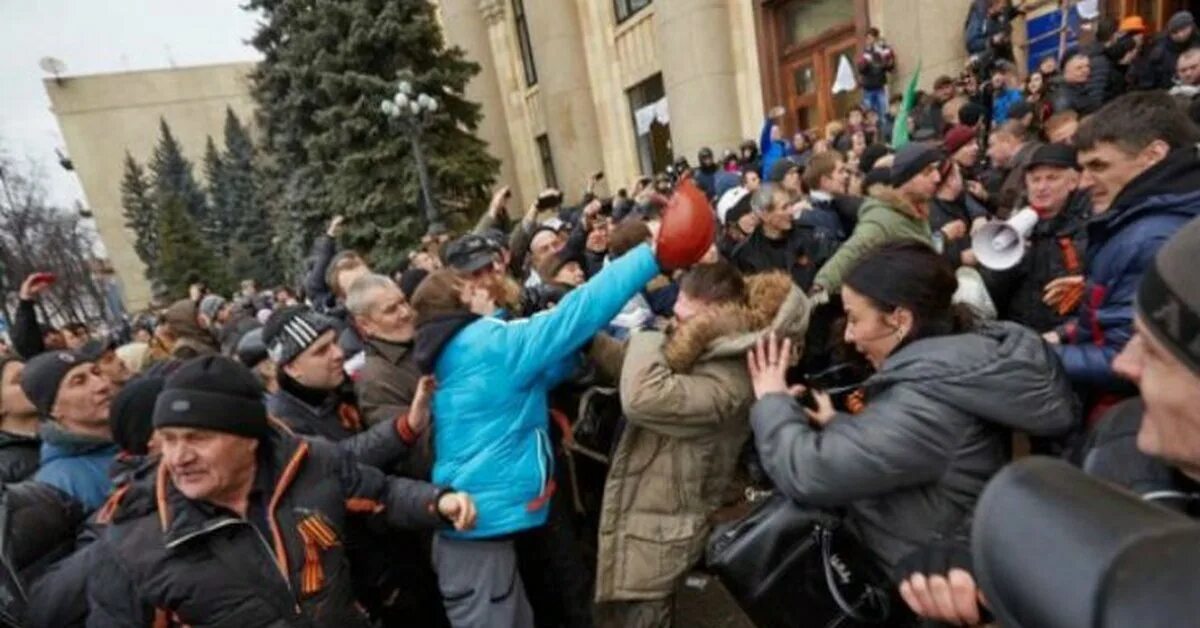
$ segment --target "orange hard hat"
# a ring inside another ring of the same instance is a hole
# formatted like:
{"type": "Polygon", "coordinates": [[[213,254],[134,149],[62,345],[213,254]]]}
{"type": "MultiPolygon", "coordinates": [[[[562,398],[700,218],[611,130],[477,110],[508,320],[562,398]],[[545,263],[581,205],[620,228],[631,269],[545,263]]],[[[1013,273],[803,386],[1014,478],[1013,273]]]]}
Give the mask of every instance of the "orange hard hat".
{"type": "Polygon", "coordinates": [[[1133,15],[1121,19],[1119,30],[1122,32],[1145,33],[1148,29],[1144,20],[1141,16],[1133,15]]]}
{"type": "Polygon", "coordinates": [[[715,238],[716,231],[714,210],[703,193],[688,176],[680,181],[662,213],[656,248],[656,255],[662,267],[666,269],[686,268],[698,262],[707,253],[715,238]]]}

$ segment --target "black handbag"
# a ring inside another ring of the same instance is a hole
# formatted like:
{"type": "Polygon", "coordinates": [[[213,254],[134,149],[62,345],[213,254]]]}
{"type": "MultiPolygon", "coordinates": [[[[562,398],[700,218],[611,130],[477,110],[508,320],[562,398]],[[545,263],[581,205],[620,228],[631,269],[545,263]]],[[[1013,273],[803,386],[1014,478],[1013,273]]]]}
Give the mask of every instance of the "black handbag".
{"type": "Polygon", "coordinates": [[[839,517],[828,512],[801,506],[785,495],[774,492],[757,503],[752,511],[742,519],[717,528],[709,539],[707,564],[757,626],[768,628],[837,627],[905,624],[893,598],[893,585],[874,557],[842,523],[839,517]]]}

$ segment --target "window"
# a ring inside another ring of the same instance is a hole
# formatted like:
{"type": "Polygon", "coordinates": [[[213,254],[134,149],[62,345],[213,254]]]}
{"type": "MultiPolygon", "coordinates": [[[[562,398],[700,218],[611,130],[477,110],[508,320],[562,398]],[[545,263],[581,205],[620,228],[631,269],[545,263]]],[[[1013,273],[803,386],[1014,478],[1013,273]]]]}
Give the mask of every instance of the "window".
{"type": "Polygon", "coordinates": [[[536,138],[536,142],[540,158],[545,181],[547,187],[558,188],[558,184],[548,135],[542,134],[536,138]]]}
{"type": "Polygon", "coordinates": [[[793,46],[803,45],[818,36],[833,28],[853,23],[855,16],[855,3],[847,0],[818,0],[814,1],[792,2],[785,8],[785,29],[784,38],[788,45],[793,46]]]}
{"type": "Polygon", "coordinates": [[[519,43],[527,88],[537,84],[538,80],[536,68],[522,0],[513,0],[513,9],[517,31],[517,38],[519,43]]]}
{"type": "Polygon", "coordinates": [[[661,73],[651,77],[629,89],[627,93],[632,115],[641,172],[646,175],[663,172],[672,161],[671,137],[669,123],[661,123],[656,106],[664,99],[665,93],[661,73]]]}
{"type": "Polygon", "coordinates": [[[652,0],[614,0],[616,20],[619,24],[642,9],[651,4],[652,0]]]}

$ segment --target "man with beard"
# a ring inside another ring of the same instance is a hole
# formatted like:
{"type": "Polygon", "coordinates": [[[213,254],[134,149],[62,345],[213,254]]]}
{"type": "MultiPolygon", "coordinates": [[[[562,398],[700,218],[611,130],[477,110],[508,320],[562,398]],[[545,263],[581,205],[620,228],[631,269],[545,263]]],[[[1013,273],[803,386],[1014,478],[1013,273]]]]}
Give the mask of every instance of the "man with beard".
{"type": "Polygon", "coordinates": [[[412,403],[420,376],[412,356],[415,314],[403,292],[389,277],[371,273],[360,278],[351,286],[346,304],[364,340],[365,361],[355,383],[359,406],[367,422],[373,424],[393,419],[403,413],[412,403]]]}
{"type": "Polygon", "coordinates": [[[756,337],[767,329],[791,338],[803,338],[808,319],[808,300],[784,272],[769,273],[745,278],[727,262],[697,265],[683,276],[670,332],[636,331],[625,345],[600,334],[594,341],[591,354],[607,377],[618,381],[626,423],[619,436],[606,480],[601,514],[596,588],[597,622],[600,627],[672,625],[674,591],[682,575],[700,559],[711,525],[710,516],[721,506],[732,485],[738,456],[749,434],[748,412],[753,396],[744,356],[756,337]],[[627,561],[625,557],[643,551],[664,557],[659,562],[627,561]]]}
{"type": "Polygon", "coordinates": [[[44,421],[38,429],[42,442],[39,468],[33,479],[52,485],[78,500],[89,510],[97,508],[103,503],[111,487],[108,470],[117,452],[117,446],[113,443],[109,421],[109,407],[112,395],[112,385],[99,371],[95,364],[71,352],[54,351],[41,354],[30,360],[21,375],[21,388],[37,409],[44,421]]]}

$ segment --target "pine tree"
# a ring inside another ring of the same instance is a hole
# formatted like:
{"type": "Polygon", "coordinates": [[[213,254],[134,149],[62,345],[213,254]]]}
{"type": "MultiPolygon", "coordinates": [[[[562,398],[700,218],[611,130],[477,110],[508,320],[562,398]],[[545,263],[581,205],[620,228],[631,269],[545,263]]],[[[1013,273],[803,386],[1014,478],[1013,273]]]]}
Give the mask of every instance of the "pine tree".
{"type": "Polygon", "coordinates": [[[398,260],[401,250],[417,240],[424,226],[419,206],[419,187],[407,137],[390,127],[378,104],[395,93],[398,71],[409,69],[417,90],[436,95],[441,107],[432,126],[424,134],[424,145],[436,199],[443,213],[484,207],[486,187],[493,181],[499,163],[486,153],[486,145],[472,134],[480,118],[479,106],[464,99],[461,92],[479,66],[466,60],[461,49],[446,47],[430,3],[407,0],[366,0],[338,3],[313,3],[308,0],[250,0],[247,8],[262,12],[262,26],[251,42],[265,57],[251,77],[266,154],[264,190],[270,193],[272,215],[293,261],[302,255],[311,237],[320,231],[335,212],[346,215],[345,243],[367,253],[376,264],[386,266],[398,260]]]}
{"type": "Polygon", "coordinates": [[[230,250],[230,267],[235,279],[253,278],[262,287],[277,283],[283,278],[272,247],[274,232],[258,189],[260,178],[257,173],[255,148],[248,132],[231,109],[227,109],[224,130],[226,151],[223,156],[224,172],[224,189],[228,197],[228,218],[234,235],[230,250]]]}
{"type": "Polygon", "coordinates": [[[221,263],[211,252],[206,241],[201,237],[199,229],[189,214],[183,197],[173,194],[167,194],[160,198],[158,221],[159,258],[155,271],[155,275],[171,299],[186,297],[191,276],[200,276],[215,292],[228,294],[230,286],[228,278],[221,263]]]}
{"type": "Polygon", "coordinates": [[[153,177],[154,191],[156,196],[171,194],[179,197],[184,204],[184,208],[194,223],[204,224],[207,218],[207,205],[204,193],[200,185],[196,180],[191,162],[185,158],[178,142],[171,132],[165,119],[160,118],[160,140],[154,151],[149,167],[153,177]]]}
{"type": "Polygon", "coordinates": [[[157,211],[151,199],[152,191],[150,182],[144,168],[126,151],[123,178],[121,185],[121,199],[126,228],[133,232],[135,239],[134,248],[139,258],[145,264],[147,278],[153,280],[159,254],[158,243],[157,211]]]}
{"type": "Polygon", "coordinates": [[[224,259],[228,259],[232,245],[236,238],[233,209],[228,180],[229,176],[228,169],[216,147],[212,137],[207,136],[204,163],[205,177],[208,183],[208,206],[203,223],[198,226],[215,254],[224,259]]]}

